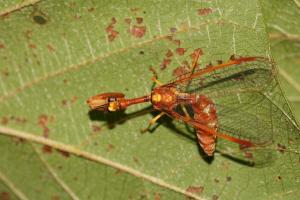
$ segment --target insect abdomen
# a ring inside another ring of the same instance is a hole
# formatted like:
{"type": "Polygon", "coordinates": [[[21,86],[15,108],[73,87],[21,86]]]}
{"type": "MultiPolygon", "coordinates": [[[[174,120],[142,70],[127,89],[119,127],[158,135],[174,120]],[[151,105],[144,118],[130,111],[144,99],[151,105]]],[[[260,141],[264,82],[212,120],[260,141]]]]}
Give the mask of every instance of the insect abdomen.
{"type": "MultiPolygon", "coordinates": [[[[194,120],[204,125],[209,128],[214,129],[216,133],[218,128],[217,114],[216,107],[212,100],[207,97],[203,95],[199,95],[197,99],[197,103],[193,105],[194,115],[194,120]]],[[[216,142],[217,135],[203,131],[199,129],[196,129],[197,138],[200,145],[204,151],[208,156],[212,156],[215,150],[216,142]]]]}

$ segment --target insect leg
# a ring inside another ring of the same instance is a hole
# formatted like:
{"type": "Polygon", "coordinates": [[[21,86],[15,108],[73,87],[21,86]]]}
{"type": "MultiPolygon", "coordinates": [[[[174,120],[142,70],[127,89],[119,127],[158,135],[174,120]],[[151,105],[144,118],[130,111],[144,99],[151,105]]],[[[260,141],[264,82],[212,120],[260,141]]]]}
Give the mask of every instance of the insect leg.
{"type": "Polygon", "coordinates": [[[156,121],[160,118],[165,114],[167,113],[162,112],[150,120],[148,125],[147,128],[141,130],[141,133],[144,133],[150,130],[151,126],[156,123],[156,121]]]}
{"type": "Polygon", "coordinates": [[[197,65],[198,60],[200,56],[202,53],[201,49],[196,49],[195,54],[195,58],[194,56],[193,62],[190,68],[192,69],[190,69],[191,71],[191,75],[192,75],[197,65]]]}
{"type": "Polygon", "coordinates": [[[164,84],[162,83],[158,80],[158,76],[157,73],[154,68],[150,66],[149,69],[153,74],[153,76],[151,78],[152,81],[156,84],[160,86],[164,84]]]}
{"type": "MultiPolygon", "coordinates": [[[[190,67],[190,76],[192,76],[197,65],[197,63],[201,53],[202,53],[201,49],[196,49],[195,52],[192,64],[190,67]]],[[[181,108],[184,113],[185,117],[190,120],[191,118],[187,111],[185,106],[182,104],[181,103],[181,108]]],[[[191,79],[187,84],[186,87],[186,89],[187,91],[191,83],[191,79]]]]}

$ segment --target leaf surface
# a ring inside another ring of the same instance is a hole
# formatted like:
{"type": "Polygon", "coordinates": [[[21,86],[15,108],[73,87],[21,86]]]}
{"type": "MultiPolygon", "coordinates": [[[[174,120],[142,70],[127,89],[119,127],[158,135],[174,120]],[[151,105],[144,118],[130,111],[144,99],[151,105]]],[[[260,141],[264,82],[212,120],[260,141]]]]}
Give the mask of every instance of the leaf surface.
{"type": "MultiPolygon", "coordinates": [[[[158,71],[160,81],[165,83],[172,78],[173,71],[185,61],[192,62],[190,55],[197,48],[204,50],[200,62],[200,66],[219,60],[227,61],[232,54],[244,56],[257,56],[270,57],[268,40],[259,1],[253,1],[196,1],[149,1],[45,1],[37,2],[25,1],[25,5],[15,10],[15,4],[0,4],[0,67],[0,147],[2,155],[0,159],[0,195],[7,195],[13,199],[182,199],[186,196],[198,199],[296,199],[299,195],[299,130],[275,78],[262,93],[248,94],[242,95],[242,100],[247,102],[248,107],[238,107],[239,98],[230,96],[217,100],[241,112],[249,112],[257,117],[266,121],[273,131],[272,145],[262,151],[271,152],[272,157],[266,166],[259,168],[246,165],[217,152],[213,160],[209,161],[201,156],[194,134],[181,127],[166,126],[168,118],[162,119],[161,124],[153,133],[141,135],[139,130],[145,127],[153,115],[148,112],[147,105],[138,105],[127,109],[125,113],[115,113],[108,115],[89,111],[85,102],[88,97],[105,92],[123,92],[128,98],[140,96],[150,93],[152,87],[150,65],[158,71]]],[[[231,143],[219,139],[218,146],[226,150],[234,148],[231,143]]],[[[234,122],[225,119],[223,123],[229,125],[234,122]]]]}

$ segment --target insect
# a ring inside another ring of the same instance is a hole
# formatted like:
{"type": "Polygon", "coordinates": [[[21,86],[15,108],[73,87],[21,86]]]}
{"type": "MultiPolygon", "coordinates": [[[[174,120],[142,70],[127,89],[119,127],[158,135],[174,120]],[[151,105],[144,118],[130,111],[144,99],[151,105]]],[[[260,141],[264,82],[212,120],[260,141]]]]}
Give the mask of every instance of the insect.
{"type": "MultiPolygon", "coordinates": [[[[248,112],[246,108],[242,107],[243,104],[240,98],[252,94],[260,93],[268,85],[272,78],[273,68],[272,64],[267,58],[259,57],[232,57],[226,62],[215,65],[209,65],[205,68],[201,69],[196,69],[199,53],[195,57],[191,66],[191,70],[177,77],[168,83],[164,84],[158,81],[156,72],[152,69],[150,69],[154,74],[152,79],[158,86],[154,88],[150,94],[136,98],[126,99],[124,93],[105,93],[90,97],[87,102],[91,109],[106,112],[112,112],[124,110],[129,106],[147,102],[151,102],[155,110],[162,111],[152,119],[151,118],[148,127],[142,131],[148,131],[154,123],[163,115],[167,115],[173,118],[184,122],[195,129],[199,144],[208,156],[213,156],[216,148],[216,142],[217,138],[221,138],[239,145],[244,149],[255,147],[266,144],[271,136],[270,128],[264,125],[264,122],[258,120],[254,113],[248,112]],[[256,127],[248,127],[248,120],[256,121],[256,127]],[[255,128],[264,129],[265,133],[256,133],[255,128]],[[245,128],[237,128],[236,124],[244,123],[245,128]],[[239,100],[241,105],[239,109],[239,100]]],[[[253,104],[260,99],[254,99],[253,104]]]]}

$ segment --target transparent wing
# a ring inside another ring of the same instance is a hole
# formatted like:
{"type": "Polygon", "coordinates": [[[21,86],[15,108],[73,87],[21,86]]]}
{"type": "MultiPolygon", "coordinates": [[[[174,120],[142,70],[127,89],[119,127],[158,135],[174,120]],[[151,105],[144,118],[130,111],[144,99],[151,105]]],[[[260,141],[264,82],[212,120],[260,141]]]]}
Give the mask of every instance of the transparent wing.
{"type": "Polygon", "coordinates": [[[222,68],[222,67],[213,66],[203,69],[197,70],[193,73],[187,73],[182,75],[171,81],[170,85],[176,86],[180,91],[184,92],[193,93],[202,92],[219,95],[222,93],[228,94],[229,93],[235,93],[253,91],[260,91],[264,90],[274,78],[274,70],[273,63],[269,60],[265,58],[258,57],[252,61],[235,64],[234,63],[226,65],[222,68]],[[209,71],[210,68],[215,70],[209,71]],[[192,79],[187,78],[191,77],[192,79]]]}

